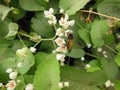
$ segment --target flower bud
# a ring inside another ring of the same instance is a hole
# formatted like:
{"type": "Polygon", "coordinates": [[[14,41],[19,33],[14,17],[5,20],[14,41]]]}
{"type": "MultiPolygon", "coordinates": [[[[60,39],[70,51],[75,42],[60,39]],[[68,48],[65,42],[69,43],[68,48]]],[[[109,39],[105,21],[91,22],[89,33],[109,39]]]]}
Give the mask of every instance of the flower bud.
{"type": "Polygon", "coordinates": [[[25,88],[25,90],[33,90],[34,89],[33,84],[27,84],[25,88]]]}
{"type": "Polygon", "coordinates": [[[13,71],[15,72],[11,72],[9,75],[10,80],[11,79],[15,79],[17,76],[18,72],[17,71],[13,71]]]}
{"type": "Polygon", "coordinates": [[[27,48],[25,47],[21,48],[23,49],[19,49],[16,51],[16,55],[19,56],[26,56],[27,52],[27,48]]]}

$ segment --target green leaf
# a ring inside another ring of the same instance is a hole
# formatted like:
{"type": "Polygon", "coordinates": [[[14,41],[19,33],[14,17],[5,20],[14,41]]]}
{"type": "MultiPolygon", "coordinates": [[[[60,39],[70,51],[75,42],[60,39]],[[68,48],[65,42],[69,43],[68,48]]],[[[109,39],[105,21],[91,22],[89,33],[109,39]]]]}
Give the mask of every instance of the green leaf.
{"type": "Polygon", "coordinates": [[[91,43],[90,38],[90,33],[84,30],[78,30],[78,32],[79,36],[83,39],[86,44],[90,44],[91,43]]]}
{"type": "Polygon", "coordinates": [[[83,49],[80,49],[74,48],[70,51],[72,52],[66,53],[67,56],[75,58],[80,58],[85,55],[85,53],[83,49]]]}
{"type": "Polygon", "coordinates": [[[15,56],[15,52],[11,49],[5,46],[1,46],[0,49],[1,50],[0,53],[0,61],[3,61],[8,58],[11,57],[15,56]]]}
{"type": "Polygon", "coordinates": [[[0,47],[3,46],[9,46],[13,45],[12,41],[7,40],[0,36],[0,47]]]}
{"type": "Polygon", "coordinates": [[[3,82],[7,82],[9,79],[8,75],[10,74],[6,73],[6,69],[11,68],[15,68],[16,66],[16,58],[9,58],[7,59],[3,60],[5,61],[0,62],[0,80],[3,82]]]}
{"type": "Polygon", "coordinates": [[[44,10],[44,7],[42,6],[34,0],[19,0],[20,5],[24,10],[31,11],[37,11],[44,10]]]}
{"type": "Polygon", "coordinates": [[[7,36],[8,30],[9,32],[7,24],[4,20],[3,22],[0,18],[0,34],[3,38],[6,34],[7,36]]]}
{"type": "Polygon", "coordinates": [[[118,18],[120,18],[120,11],[119,13],[120,7],[120,0],[104,0],[103,2],[98,5],[97,10],[98,12],[106,15],[118,18]],[[109,7],[109,8],[108,9],[108,7],[109,7]]]}
{"type": "Polygon", "coordinates": [[[35,56],[35,66],[38,67],[40,63],[42,63],[44,61],[48,60],[49,58],[48,59],[49,55],[51,55],[44,52],[38,52],[35,56]],[[46,57],[47,55],[48,57],[46,57]]]}
{"type": "Polygon", "coordinates": [[[92,41],[95,46],[100,47],[106,42],[106,43],[110,43],[114,41],[112,40],[114,40],[112,35],[110,34],[111,35],[107,34],[107,31],[109,31],[109,27],[108,24],[107,24],[102,20],[95,20],[93,23],[91,30],[90,34],[91,32],[91,37],[92,41]]]}
{"type": "Polygon", "coordinates": [[[24,76],[20,75],[22,76],[19,76],[18,75],[17,80],[20,80],[20,83],[17,83],[17,85],[15,89],[16,90],[20,89],[18,90],[24,90],[25,86],[24,76]]]}
{"type": "Polygon", "coordinates": [[[100,64],[100,60],[98,59],[94,60],[93,60],[89,62],[89,63],[91,67],[89,68],[87,68],[87,72],[93,72],[101,70],[100,64]]]}
{"type": "Polygon", "coordinates": [[[9,28],[9,32],[8,33],[5,37],[7,38],[11,38],[12,40],[13,36],[14,38],[17,33],[18,29],[18,24],[14,23],[9,23],[8,28],[9,28]]]}
{"type": "Polygon", "coordinates": [[[60,78],[59,74],[60,74],[59,68],[59,64],[57,60],[56,61],[56,56],[53,54],[49,54],[48,56],[46,55],[47,58],[44,59],[45,61],[41,63],[40,63],[39,67],[38,67],[34,77],[34,86],[35,90],[60,90],[58,86],[59,81],[60,83],[60,78]]]}
{"type": "Polygon", "coordinates": [[[18,57],[18,62],[22,61],[23,63],[22,67],[19,69],[19,73],[22,74],[28,73],[26,72],[30,70],[29,69],[33,66],[35,61],[34,62],[34,57],[30,50],[27,48],[27,52],[26,56],[21,58],[22,57],[18,57]]]}
{"type": "MultiPolygon", "coordinates": [[[[12,20],[13,18],[16,22],[17,21],[24,17],[26,13],[26,11],[21,8],[19,4],[19,1],[15,2],[17,1],[13,0],[9,3],[9,6],[11,6],[15,8],[16,9],[15,12],[17,9],[17,14],[16,12],[13,16],[12,14],[12,20]]],[[[14,11],[13,12],[14,14],[14,11]]]]}
{"type": "Polygon", "coordinates": [[[90,0],[60,0],[59,7],[65,10],[65,14],[66,13],[70,15],[73,15],[74,14],[85,6],[90,0]]]}
{"type": "Polygon", "coordinates": [[[49,0],[34,0],[42,6],[40,7],[44,7],[47,8],[48,6],[49,0]]]}
{"type": "Polygon", "coordinates": [[[26,83],[33,83],[34,75],[25,75],[24,78],[26,83]]]}
{"type": "Polygon", "coordinates": [[[116,80],[114,82],[115,90],[120,90],[120,81],[116,80]]]}
{"type": "Polygon", "coordinates": [[[117,64],[120,68],[120,52],[115,58],[116,65],[117,64]]]}
{"type": "Polygon", "coordinates": [[[100,60],[101,64],[101,67],[102,69],[106,74],[109,79],[111,79],[115,78],[119,71],[119,69],[117,65],[114,61],[108,61],[104,59],[102,59],[100,60]]]}
{"type": "Polygon", "coordinates": [[[100,85],[104,84],[104,83],[107,79],[107,78],[104,72],[100,71],[92,72],[94,73],[84,71],[77,68],[70,67],[66,66],[62,67],[61,68],[61,81],[66,81],[70,82],[70,87],[71,89],[69,90],[75,90],[75,87],[77,87],[77,86],[80,87],[79,85],[82,85],[86,86],[82,88],[82,86],[80,90],[83,89],[81,90],[85,90],[86,87],[95,86],[93,85],[97,86],[95,85],[100,85]],[[74,87],[74,84],[79,84],[76,86],[74,87]]]}
{"type": "Polygon", "coordinates": [[[40,13],[36,14],[36,17],[33,17],[31,21],[32,23],[32,25],[31,25],[34,31],[43,37],[47,38],[46,37],[48,38],[49,36],[49,38],[54,36],[54,31],[52,27],[52,26],[47,23],[49,21],[44,17],[43,13],[40,13]]]}
{"type": "Polygon", "coordinates": [[[10,8],[6,6],[0,4],[0,19],[3,20],[4,20],[10,11],[14,9],[12,8],[10,8]]]}

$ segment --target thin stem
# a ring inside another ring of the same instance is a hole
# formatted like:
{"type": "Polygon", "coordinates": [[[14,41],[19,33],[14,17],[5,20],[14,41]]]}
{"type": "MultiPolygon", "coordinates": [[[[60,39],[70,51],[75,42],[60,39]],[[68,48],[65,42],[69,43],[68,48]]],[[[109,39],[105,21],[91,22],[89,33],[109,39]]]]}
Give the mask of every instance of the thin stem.
{"type": "Polygon", "coordinates": [[[112,48],[106,44],[104,45],[110,50],[117,54],[119,53],[117,52],[112,48]]]}
{"type": "Polygon", "coordinates": [[[20,40],[20,41],[25,48],[26,46],[23,41],[19,34],[17,34],[20,40]]]}
{"type": "Polygon", "coordinates": [[[19,32],[18,33],[26,37],[33,38],[32,36],[19,32]]]}
{"type": "Polygon", "coordinates": [[[54,41],[52,41],[53,44],[55,49],[56,49],[56,45],[54,41]]]}
{"type": "Polygon", "coordinates": [[[92,54],[85,52],[85,54],[95,58],[100,59],[100,58],[92,54]]]}
{"type": "Polygon", "coordinates": [[[40,39],[33,47],[36,47],[41,41],[40,39]]]}
{"type": "Polygon", "coordinates": [[[111,19],[120,21],[120,19],[115,17],[110,16],[103,14],[95,12],[91,11],[93,12],[86,10],[82,10],[79,12],[85,12],[94,14],[104,17],[111,19]]]}

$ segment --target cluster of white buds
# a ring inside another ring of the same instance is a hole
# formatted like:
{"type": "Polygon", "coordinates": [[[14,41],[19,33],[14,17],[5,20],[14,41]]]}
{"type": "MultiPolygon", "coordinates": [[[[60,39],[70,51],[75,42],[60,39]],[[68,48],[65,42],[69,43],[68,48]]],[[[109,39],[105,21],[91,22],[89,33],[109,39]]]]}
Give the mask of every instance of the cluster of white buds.
{"type": "Polygon", "coordinates": [[[108,79],[105,83],[105,85],[107,88],[111,86],[114,86],[114,84],[109,80],[108,79]]]}
{"type": "MultiPolygon", "coordinates": [[[[59,12],[60,13],[64,14],[64,15],[64,16],[60,18],[59,23],[59,27],[57,28],[56,26],[57,30],[56,28],[56,34],[55,32],[56,37],[55,40],[54,40],[58,47],[56,48],[57,49],[52,52],[57,53],[56,57],[58,61],[59,59],[60,63],[61,66],[64,65],[65,58],[65,54],[67,51],[67,43],[65,39],[66,38],[68,38],[68,35],[73,33],[73,31],[69,29],[66,29],[70,26],[73,26],[75,22],[74,21],[74,20],[69,21],[69,17],[66,13],[65,15],[64,13],[64,10],[62,9],[60,9],[59,12]]],[[[56,25],[57,24],[57,20],[55,15],[54,14],[54,10],[55,9],[51,8],[47,11],[45,9],[44,13],[45,17],[49,19],[48,22],[50,25],[56,25]]]]}
{"type": "Polygon", "coordinates": [[[9,80],[7,84],[6,83],[7,90],[14,90],[18,82],[16,82],[17,74],[18,76],[18,71],[16,70],[11,69],[13,68],[9,68],[5,71],[8,73],[9,73],[10,82],[9,80]]]}
{"type": "Polygon", "coordinates": [[[61,89],[65,87],[69,87],[69,82],[61,82],[58,84],[60,88],[61,89]]]}
{"type": "Polygon", "coordinates": [[[106,51],[102,51],[104,50],[100,47],[101,48],[97,48],[97,51],[102,53],[105,58],[109,57],[107,56],[107,52],[106,51]]]}

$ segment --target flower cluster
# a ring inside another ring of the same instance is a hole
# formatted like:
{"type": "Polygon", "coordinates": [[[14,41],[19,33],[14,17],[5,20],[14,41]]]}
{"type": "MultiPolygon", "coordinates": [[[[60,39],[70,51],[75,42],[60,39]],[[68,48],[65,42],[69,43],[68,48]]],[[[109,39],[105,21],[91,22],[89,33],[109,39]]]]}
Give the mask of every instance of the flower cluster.
{"type": "MultiPolygon", "coordinates": [[[[64,14],[64,10],[62,8],[61,10],[60,8],[59,13],[61,13],[65,15],[61,16],[60,20],[58,21],[59,23],[59,27],[58,28],[56,27],[57,28],[56,31],[55,35],[56,37],[54,41],[57,45],[57,46],[56,50],[52,51],[58,54],[56,56],[57,60],[61,61],[60,62],[60,65],[64,65],[65,58],[65,54],[67,51],[67,41],[64,39],[67,38],[68,40],[68,36],[73,33],[73,31],[67,28],[70,26],[73,26],[75,22],[74,21],[74,20],[69,21],[69,16],[66,14],[64,14]]],[[[54,14],[54,9],[50,8],[48,11],[44,11],[44,13],[45,17],[49,19],[48,22],[51,26],[52,25],[56,26],[57,22],[57,20],[54,14]]]]}
{"type": "Polygon", "coordinates": [[[69,87],[69,82],[61,82],[58,84],[60,88],[61,89],[65,87],[69,87]]]}
{"type": "MultiPolygon", "coordinates": [[[[7,90],[14,90],[16,88],[17,84],[19,84],[21,81],[17,79],[18,74],[19,72],[18,73],[19,69],[23,66],[23,61],[21,61],[17,63],[17,67],[15,69],[11,68],[6,69],[6,73],[10,74],[9,75],[10,81],[8,81],[8,83],[6,85],[7,90]]],[[[16,55],[19,57],[26,57],[27,53],[27,48],[25,47],[21,48],[23,49],[19,49],[16,51],[16,55]]],[[[28,84],[27,86],[26,84],[25,90],[33,90],[33,84],[28,84]]],[[[35,53],[36,49],[34,47],[30,47],[30,51],[34,53],[35,53]]]]}
{"type": "Polygon", "coordinates": [[[16,80],[18,73],[18,71],[16,70],[11,69],[13,68],[9,68],[5,71],[8,73],[9,73],[10,82],[9,80],[7,84],[6,83],[7,90],[14,90],[18,82],[19,83],[21,81],[17,80],[16,80]]]}

